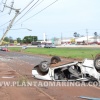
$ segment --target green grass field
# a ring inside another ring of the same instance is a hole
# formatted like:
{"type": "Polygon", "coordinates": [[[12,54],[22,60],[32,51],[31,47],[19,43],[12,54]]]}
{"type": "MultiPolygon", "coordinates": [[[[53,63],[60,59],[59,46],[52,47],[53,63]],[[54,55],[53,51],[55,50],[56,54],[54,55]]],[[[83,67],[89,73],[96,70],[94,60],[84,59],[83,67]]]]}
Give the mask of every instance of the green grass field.
{"type": "MultiPolygon", "coordinates": [[[[77,58],[81,59],[86,58],[90,58],[95,57],[96,54],[100,53],[100,49],[98,48],[29,48],[27,49],[22,51],[22,52],[34,54],[39,54],[52,56],[56,55],[57,56],[69,58],[76,58],[79,59],[77,58]]],[[[21,48],[16,47],[18,48],[13,47],[15,48],[12,47],[8,49],[11,51],[19,51],[17,52],[21,51],[21,48]]]]}

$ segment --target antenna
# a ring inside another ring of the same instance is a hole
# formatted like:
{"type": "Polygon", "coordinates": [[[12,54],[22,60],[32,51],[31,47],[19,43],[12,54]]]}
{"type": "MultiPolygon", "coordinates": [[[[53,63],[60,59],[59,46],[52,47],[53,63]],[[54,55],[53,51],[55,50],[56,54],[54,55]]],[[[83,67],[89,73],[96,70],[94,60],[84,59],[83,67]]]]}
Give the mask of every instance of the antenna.
{"type": "Polygon", "coordinates": [[[10,14],[13,8],[14,2],[14,0],[10,3],[12,3],[11,6],[10,12],[7,14],[11,15],[10,14]]]}

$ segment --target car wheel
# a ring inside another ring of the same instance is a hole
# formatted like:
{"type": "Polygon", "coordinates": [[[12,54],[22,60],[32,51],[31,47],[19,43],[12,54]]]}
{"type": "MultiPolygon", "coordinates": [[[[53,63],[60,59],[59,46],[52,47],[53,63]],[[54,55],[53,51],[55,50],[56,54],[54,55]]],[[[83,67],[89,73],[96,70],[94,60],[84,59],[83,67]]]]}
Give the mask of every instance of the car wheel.
{"type": "Polygon", "coordinates": [[[100,56],[99,56],[97,57],[96,57],[94,61],[94,65],[97,70],[100,70],[100,56]]]}
{"type": "Polygon", "coordinates": [[[51,59],[51,64],[55,64],[61,61],[61,59],[57,56],[53,56],[51,59]]]}
{"type": "Polygon", "coordinates": [[[39,65],[39,70],[42,72],[48,72],[49,68],[49,62],[45,61],[42,61],[39,65]]]}

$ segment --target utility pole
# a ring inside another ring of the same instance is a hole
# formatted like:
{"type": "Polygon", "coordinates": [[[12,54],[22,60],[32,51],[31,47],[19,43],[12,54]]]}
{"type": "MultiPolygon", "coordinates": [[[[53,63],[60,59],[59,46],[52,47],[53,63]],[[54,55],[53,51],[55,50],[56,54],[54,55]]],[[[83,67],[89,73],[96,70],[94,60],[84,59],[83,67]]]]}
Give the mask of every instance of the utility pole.
{"type": "Polygon", "coordinates": [[[0,45],[1,45],[4,39],[8,32],[11,28],[16,18],[20,13],[19,10],[21,9],[15,9],[11,7],[3,5],[6,7],[11,9],[10,11],[10,13],[12,9],[13,11],[14,9],[16,13],[14,17],[11,21],[5,32],[4,32],[2,37],[0,41],[0,45]]]}
{"type": "Polygon", "coordinates": [[[88,29],[86,29],[87,39],[87,46],[88,44],[88,29]]]}
{"type": "Polygon", "coordinates": [[[9,14],[9,16],[11,12],[14,4],[14,0],[12,2],[12,3],[11,7],[9,8],[11,8],[9,14]]]}

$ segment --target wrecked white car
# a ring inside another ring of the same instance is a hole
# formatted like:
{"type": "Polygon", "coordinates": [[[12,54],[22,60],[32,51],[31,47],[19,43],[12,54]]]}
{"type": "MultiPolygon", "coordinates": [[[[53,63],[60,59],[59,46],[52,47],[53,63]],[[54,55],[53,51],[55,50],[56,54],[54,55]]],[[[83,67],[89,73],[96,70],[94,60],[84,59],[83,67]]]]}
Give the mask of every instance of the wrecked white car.
{"type": "Polygon", "coordinates": [[[67,63],[59,65],[55,64],[61,61],[59,57],[55,56],[51,58],[51,63],[50,63],[47,61],[43,61],[39,64],[34,67],[32,71],[32,74],[34,78],[45,80],[61,81],[96,81],[100,82],[100,72],[99,74],[100,68],[100,57],[96,57],[95,60],[90,60],[86,59],[82,62],[77,62],[79,61],[75,62],[67,63]],[[58,66],[51,68],[51,65],[54,64],[58,66]]]}

